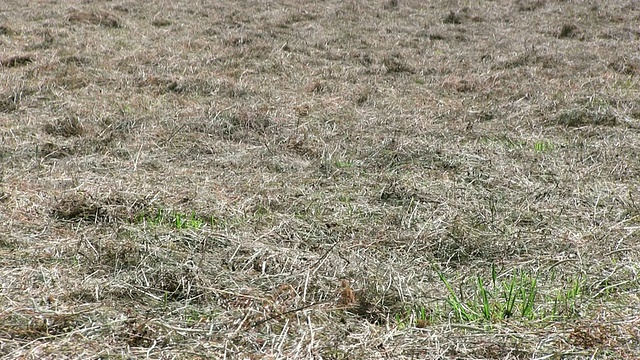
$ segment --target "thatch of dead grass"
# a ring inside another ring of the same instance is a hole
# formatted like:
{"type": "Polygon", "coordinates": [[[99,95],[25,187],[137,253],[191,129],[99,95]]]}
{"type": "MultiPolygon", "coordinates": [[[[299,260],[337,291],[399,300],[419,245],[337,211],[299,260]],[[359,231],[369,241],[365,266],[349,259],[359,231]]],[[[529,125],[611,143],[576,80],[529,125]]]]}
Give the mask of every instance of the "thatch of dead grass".
{"type": "Polygon", "coordinates": [[[453,359],[638,358],[638,230],[640,226],[640,167],[637,32],[631,25],[640,17],[640,9],[634,1],[617,0],[600,3],[557,1],[272,1],[209,2],[165,1],[58,1],[29,6],[10,0],[0,4],[0,355],[8,359],[75,358],[404,358],[453,359]],[[513,283],[521,295],[535,278],[534,306],[524,315],[520,299],[506,312],[504,289],[513,283]]]}

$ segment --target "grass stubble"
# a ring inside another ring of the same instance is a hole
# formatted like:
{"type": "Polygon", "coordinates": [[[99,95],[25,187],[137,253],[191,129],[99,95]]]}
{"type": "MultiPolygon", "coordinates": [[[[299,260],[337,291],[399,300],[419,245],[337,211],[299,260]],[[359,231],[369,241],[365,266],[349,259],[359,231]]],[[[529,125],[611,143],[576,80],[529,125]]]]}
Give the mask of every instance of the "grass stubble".
{"type": "Polygon", "coordinates": [[[0,4],[0,355],[6,359],[78,358],[401,358],[454,359],[633,358],[639,356],[638,244],[640,224],[640,119],[637,46],[640,5],[633,1],[582,2],[574,1],[256,1],[226,2],[148,1],[67,1],[31,3],[6,0],[0,4]]]}

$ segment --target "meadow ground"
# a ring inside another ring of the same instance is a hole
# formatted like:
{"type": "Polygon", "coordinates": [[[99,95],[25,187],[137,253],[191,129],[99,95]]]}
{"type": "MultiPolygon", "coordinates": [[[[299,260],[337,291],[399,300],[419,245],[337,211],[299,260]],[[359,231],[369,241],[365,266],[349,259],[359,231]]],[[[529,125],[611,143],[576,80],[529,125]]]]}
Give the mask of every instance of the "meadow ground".
{"type": "Polygon", "coordinates": [[[245,358],[390,359],[628,359],[640,357],[639,241],[640,237],[640,2],[631,0],[593,1],[530,0],[458,1],[387,0],[135,1],[34,1],[2,0],[0,8],[0,358],[13,359],[245,358]]]}

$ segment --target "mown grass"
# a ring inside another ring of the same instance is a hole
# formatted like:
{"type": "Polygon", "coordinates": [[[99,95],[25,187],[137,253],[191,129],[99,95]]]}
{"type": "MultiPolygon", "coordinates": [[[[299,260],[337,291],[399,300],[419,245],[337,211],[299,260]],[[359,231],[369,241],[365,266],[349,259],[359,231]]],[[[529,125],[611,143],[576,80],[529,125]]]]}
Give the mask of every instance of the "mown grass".
{"type": "Polygon", "coordinates": [[[0,3],[0,328],[0,358],[202,358],[455,359],[638,358],[638,230],[640,226],[640,162],[637,33],[631,26],[640,15],[637,3],[621,0],[598,4],[564,1],[295,1],[191,2],[61,1],[30,5],[11,0],[0,3]]]}

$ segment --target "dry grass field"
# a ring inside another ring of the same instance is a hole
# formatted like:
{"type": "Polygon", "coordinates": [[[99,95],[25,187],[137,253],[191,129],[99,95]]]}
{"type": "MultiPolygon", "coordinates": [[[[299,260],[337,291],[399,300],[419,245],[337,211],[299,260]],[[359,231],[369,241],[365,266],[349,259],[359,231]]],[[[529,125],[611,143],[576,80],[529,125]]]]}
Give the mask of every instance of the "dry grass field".
{"type": "Polygon", "coordinates": [[[4,0],[0,2],[0,359],[629,359],[640,358],[640,2],[633,0],[590,1],[576,0],[249,0],[245,1],[127,0],[4,0]]]}

